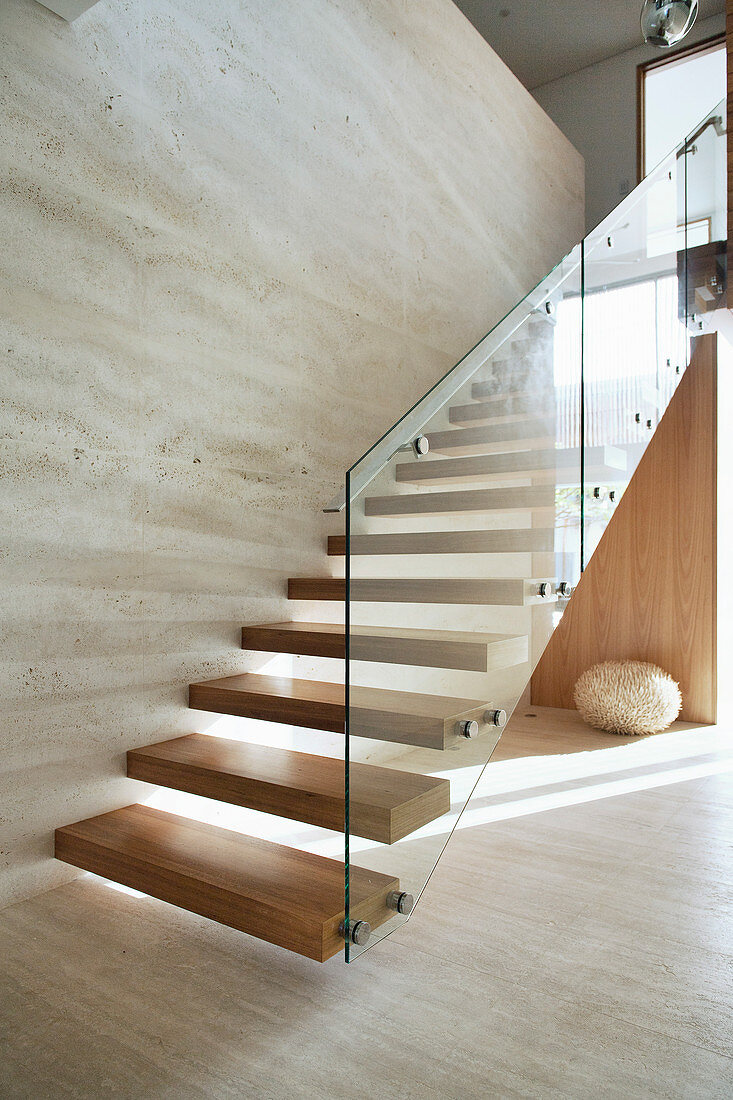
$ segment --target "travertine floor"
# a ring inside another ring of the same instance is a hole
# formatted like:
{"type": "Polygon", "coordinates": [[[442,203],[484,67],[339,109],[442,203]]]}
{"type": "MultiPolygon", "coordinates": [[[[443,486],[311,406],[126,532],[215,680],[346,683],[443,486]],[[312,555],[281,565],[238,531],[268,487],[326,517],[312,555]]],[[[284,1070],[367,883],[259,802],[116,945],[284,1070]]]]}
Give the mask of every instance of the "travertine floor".
{"type": "Polygon", "coordinates": [[[708,730],[652,739],[617,761],[619,748],[563,758],[503,761],[497,769],[523,767],[524,790],[511,781],[483,800],[487,821],[457,833],[411,922],[348,969],[337,959],[321,967],[153,900],[123,894],[97,878],[82,879],[0,913],[0,1097],[236,1098],[543,1097],[730,1097],[733,1092],[733,1044],[731,1028],[733,741],[719,730],[716,744],[708,730]]]}

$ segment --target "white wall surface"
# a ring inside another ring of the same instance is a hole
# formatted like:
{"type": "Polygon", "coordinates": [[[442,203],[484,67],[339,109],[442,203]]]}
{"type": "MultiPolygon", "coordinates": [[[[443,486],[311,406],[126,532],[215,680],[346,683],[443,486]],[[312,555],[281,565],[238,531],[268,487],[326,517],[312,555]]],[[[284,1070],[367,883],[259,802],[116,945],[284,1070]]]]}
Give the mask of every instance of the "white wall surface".
{"type": "Polygon", "coordinates": [[[69,26],[32,0],[4,0],[0,10],[0,111],[2,432],[1,526],[4,718],[0,732],[0,902],[30,895],[76,873],[51,859],[53,828],[136,800],[139,787],[124,778],[125,749],[209,725],[208,717],[186,708],[187,682],[261,666],[237,647],[241,623],[285,620],[287,575],[325,572],[323,508],[351,463],[569,249],[582,233],[582,159],[449,0],[247,0],[103,0],[69,26]]]}
{"type": "MultiPolygon", "coordinates": [[[[596,226],[636,184],[637,160],[637,130],[636,97],[637,65],[661,55],[657,48],[642,45],[535,89],[532,94],[584,157],[586,178],[586,218],[588,231],[596,226]]],[[[725,31],[725,16],[719,15],[697,22],[685,43],[699,41],[725,31]]]]}

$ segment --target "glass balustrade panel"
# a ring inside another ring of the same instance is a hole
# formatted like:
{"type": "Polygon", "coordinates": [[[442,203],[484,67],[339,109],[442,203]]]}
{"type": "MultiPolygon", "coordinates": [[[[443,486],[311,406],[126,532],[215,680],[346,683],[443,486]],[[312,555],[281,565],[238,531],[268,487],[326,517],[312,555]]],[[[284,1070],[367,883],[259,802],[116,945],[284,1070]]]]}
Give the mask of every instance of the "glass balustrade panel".
{"type": "MultiPolygon", "coordinates": [[[[368,944],[346,941],[349,961],[403,924],[426,883],[495,746],[565,605],[559,583],[574,584],[580,573],[580,487],[581,248],[565,260],[546,287],[546,296],[514,318],[511,336],[485,354],[479,349],[458,387],[449,376],[428,418],[403,438],[382,470],[358,490],[359,466],[352,470],[347,522],[348,750],[348,923],[351,936],[360,936],[359,920],[373,926],[368,944]],[[377,889],[385,901],[379,907],[360,900],[377,889]],[[561,330],[556,321],[566,302],[574,302],[561,330]]],[[[474,801],[467,827],[482,820],[481,802],[474,801]]]]}

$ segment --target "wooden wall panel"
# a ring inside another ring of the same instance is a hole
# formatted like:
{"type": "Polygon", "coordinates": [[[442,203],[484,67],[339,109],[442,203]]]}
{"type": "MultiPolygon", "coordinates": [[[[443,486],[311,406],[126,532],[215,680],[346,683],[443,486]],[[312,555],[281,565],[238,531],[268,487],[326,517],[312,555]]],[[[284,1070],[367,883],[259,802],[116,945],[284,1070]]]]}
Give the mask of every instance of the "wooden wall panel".
{"type": "Polygon", "coordinates": [[[690,721],[715,722],[716,709],[716,571],[717,419],[717,338],[714,334],[697,338],[691,362],[596,551],[587,566],[576,591],[532,678],[532,704],[572,708],[572,691],[579,674],[595,663],[609,659],[635,658],[658,663],[679,681],[683,695],[683,718],[690,721]]]}

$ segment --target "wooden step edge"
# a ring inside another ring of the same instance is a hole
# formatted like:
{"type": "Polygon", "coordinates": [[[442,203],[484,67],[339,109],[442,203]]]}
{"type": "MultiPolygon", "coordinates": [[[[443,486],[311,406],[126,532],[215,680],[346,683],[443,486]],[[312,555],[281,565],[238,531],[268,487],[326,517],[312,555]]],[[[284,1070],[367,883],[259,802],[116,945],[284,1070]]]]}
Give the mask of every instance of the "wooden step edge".
{"type": "MultiPolygon", "coordinates": [[[[496,671],[526,662],[527,636],[486,633],[420,630],[358,626],[351,626],[350,656],[353,661],[481,672],[496,671]]],[[[258,652],[274,652],[345,659],[345,631],[330,624],[298,624],[281,623],[244,627],[242,633],[242,648],[258,652]],[[311,625],[311,630],[287,629],[311,625]]]]}
{"type": "MultiPolygon", "coordinates": [[[[189,685],[189,706],[194,709],[342,734],[346,731],[346,711],[343,695],[343,685],[253,674],[244,674],[189,685]]],[[[457,722],[470,720],[478,720],[482,732],[489,729],[485,716],[490,704],[479,701],[355,686],[351,692],[349,727],[350,735],[386,742],[440,750],[460,744],[457,722]]]]}
{"type": "MultiPolygon", "coordinates": [[[[553,552],[554,528],[523,528],[518,530],[430,532],[376,533],[357,536],[351,540],[351,556],[405,555],[480,554],[544,553],[553,552]],[[499,546],[495,548],[481,547],[481,543],[490,543],[494,541],[500,543],[508,537],[516,536],[519,542],[537,542],[538,546],[499,546]]],[[[346,543],[345,535],[328,536],[327,552],[330,557],[345,557],[346,543]]]]}
{"type": "MultiPolygon", "coordinates": [[[[55,857],[60,860],[322,963],[345,948],[339,929],[344,919],[344,863],[206,824],[136,804],[55,830],[55,857]]],[[[398,879],[352,865],[350,872],[350,919],[366,920],[375,928],[395,915],[387,905],[388,894],[400,888],[398,879]]]]}
{"type": "MultiPolygon", "coordinates": [[[[127,773],[130,778],[343,833],[345,815],[344,760],[193,734],[127,752],[127,773]]],[[[350,830],[354,835],[390,845],[450,811],[450,785],[449,780],[365,764],[350,764],[350,830]]]]}
{"type": "MultiPolygon", "coordinates": [[[[370,578],[360,577],[350,583],[351,603],[387,603],[460,604],[476,606],[520,606],[535,602],[530,589],[541,581],[552,578],[529,579],[515,578],[370,578]]],[[[289,598],[295,600],[345,601],[345,582],[337,578],[304,578],[291,578],[288,589],[289,598]]],[[[541,602],[550,602],[556,597],[547,597],[541,602]]]]}
{"type": "Polygon", "coordinates": [[[377,497],[366,497],[365,502],[365,515],[382,517],[399,516],[469,514],[478,512],[509,513],[517,511],[539,513],[555,510],[555,487],[544,485],[513,488],[482,488],[466,490],[451,488],[441,492],[415,492],[377,497]]]}

